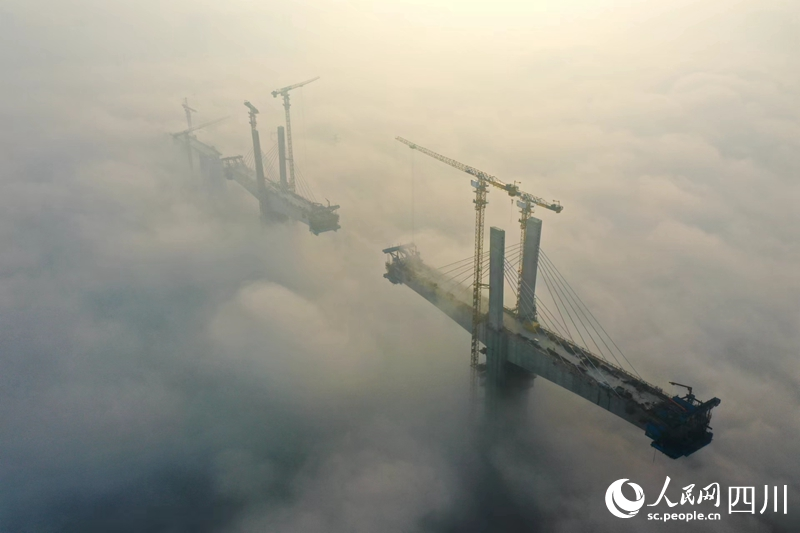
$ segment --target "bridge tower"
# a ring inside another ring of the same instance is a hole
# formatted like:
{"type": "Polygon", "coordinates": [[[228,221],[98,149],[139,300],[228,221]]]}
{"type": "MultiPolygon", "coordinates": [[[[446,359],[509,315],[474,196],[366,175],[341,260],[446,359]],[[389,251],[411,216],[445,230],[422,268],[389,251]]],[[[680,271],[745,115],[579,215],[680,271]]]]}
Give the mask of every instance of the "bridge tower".
{"type": "Polygon", "coordinates": [[[623,359],[627,359],[540,249],[541,220],[531,217],[533,205],[559,213],[563,209],[558,202],[548,202],[520,190],[516,183],[508,184],[489,174],[431,151],[399,136],[397,141],[475,177],[472,184],[476,191],[476,253],[444,272],[424,264],[414,245],[401,245],[383,249],[389,255],[384,276],[394,284],[405,284],[441,310],[472,335],[471,367],[474,375],[482,366],[486,396],[486,412],[482,433],[487,444],[517,426],[526,404],[526,394],[534,377],[539,376],[586,399],[643,430],[652,441],[651,446],[673,459],[690,455],[709,444],[713,437],[710,425],[712,409],[721,404],[718,398],[700,402],[687,385],[687,396],[669,396],[662,389],[643,380],[629,362],[630,371],[625,369],[599,332],[603,332],[623,359]],[[482,313],[480,294],[483,287],[482,266],[483,211],[489,184],[519,199],[517,206],[521,208],[521,265],[516,273],[505,257],[505,233],[497,228],[491,227],[489,258],[489,292],[488,313],[482,313]],[[542,266],[543,279],[552,297],[554,292],[561,324],[543,304],[537,309],[535,289],[540,253],[545,260],[542,266]],[[572,325],[582,342],[586,343],[579,327],[583,327],[599,354],[577,344],[561,313],[561,307],[568,313],[572,325]],[[503,303],[506,278],[518,289],[517,305],[512,309],[505,308],[503,303]],[[464,273],[473,275],[473,298],[471,304],[462,287],[464,273]],[[476,351],[486,354],[486,365],[477,364],[476,351]],[[465,261],[475,262],[471,271],[464,271],[465,261]],[[480,343],[486,348],[476,350],[480,343]]]}
{"type": "Polygon", "coordinates": [[[491,432],[506,435],[520,427],[525,418],[528,393],[536,374],[509,363],[509,354],[508,337],[504,325],[504,284],[506,267],[505,250],[505,231],[496,227],[490,227],[489,290],[489,307],[484,339],[486,343],[485,404],[486,423],[491,432]]]}
{"type": "Polygon", "coordinates": [[[542,226],[542,220],[531,216],[528,210],[528,218],[521,218],[522,230],[522,260],[519,268],[517,294],[517,311],[519,319],[527,324],[536,323],[537,319],[535,296],[535,291],[538,268],[542,226]],[[526,298],[526,291],[530,292],[526,298]]]}
{"type": "Polygon", "coordinates": [[[267,196],[266,183],[264,172],[259,133],[257,129],[257,125],[256,116],[259,112],[257,108],[248,101],[243,104],[249,109],[249,114],[253,146],[254,163],[256,172],[256,180],[259,204],[262,222],[266,222],[268,218],[267,196]]]}
{"type": "MultiPolygon", "coordinates": [[[[470,364],[472,369],[470,383],[473,396],[477,394],[477,369],[479,365],[479,338],[483,314],[481,307],[482,302],[483,276],[482,271],[485,209],[487,204],[488,184],[505,191],[509,196],[519,198],[517,205],[522,210],[521,223],[521,241],[526,243],[527,223],[535,205],[559,213],[564,209],[557,201],[548,202],[527,192],[521,191],[516,182],[512,184],[506,183],[494,176],[475,168],[437,153],[401,137],[395,139],[413,149],[477,178],[471,182],[476,194],[474,202],[476,214],[475,223],[475,244],[473,276],[472,330],[470,364]]],[[[521,277],[524,266],[520,265],[520,293],[523,288],[521,277]]],[[[516,303],[518,310],[520,302],[516,303]]]]}

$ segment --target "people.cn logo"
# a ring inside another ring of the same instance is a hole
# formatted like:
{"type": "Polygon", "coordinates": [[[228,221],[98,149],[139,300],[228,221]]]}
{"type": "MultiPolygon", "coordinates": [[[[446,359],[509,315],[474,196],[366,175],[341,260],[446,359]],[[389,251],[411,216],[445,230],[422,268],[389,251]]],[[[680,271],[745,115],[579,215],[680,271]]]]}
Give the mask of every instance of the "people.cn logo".
{"type": "Polygon", "coordinates": [[[607,507],[612,514],[620,518],[629,518],[635,516],[644,505],[644,494],[643,490],[638,484],[631,482],[627,483],[633,490],[635,494],[635,500],[628,500],[622,493],[622,487],[629,479],[621,479],[612,483],[607,490],[605,499],[607,507]]]}

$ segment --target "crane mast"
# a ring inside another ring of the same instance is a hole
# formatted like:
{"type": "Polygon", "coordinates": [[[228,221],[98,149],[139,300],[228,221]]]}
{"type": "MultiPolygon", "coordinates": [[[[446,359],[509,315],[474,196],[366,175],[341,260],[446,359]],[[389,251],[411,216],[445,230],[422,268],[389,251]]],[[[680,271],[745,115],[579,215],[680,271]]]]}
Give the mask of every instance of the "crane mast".
{"type": "Polygon", "coordinates": [[[476,196],[474,201],[476,214],[475,221],[475,243],[473,289],[473,309],[471,339],[470,363],[471,367],[470,386],[474,394],[477,388],[477,376],[476,371],[479,361],[479,348],[478,327],[481,321],[482,283],[482,266],[485,206],[487,205],[487,188],[483,180],[473,181],[476,196]]]}
{"type": "Polygon", "coordinates": [[[190,131],[192,128],[192,113],[197,111],[188,105],[188,98],[184,98],[184,101],[182,105],[185,111],[187,122],[187,126],[190,131]]]}
{"type": "MultiPolygon", "coordinates": [[[[481,313],[482,291],[482,258],[483,252],[485,207],[487,203],[488,184],[505,191],[512,197],[519,197],[518,205],[521,209],[521,242],[524,247],[527,228],[527,221],[536,205],[558,213],[564,208],[557,202],[547,202],[540,198],[520,190],[516,183],[510,184],[506,183],[494,176],[470,166],[427,149],[401,137],[396,137],[396,140],[420,152],[477,178],[471,182],[475,190],[475,244],[473,290],[473,306],[471,352],[470,362],[473,370],[471,376],[471,386],[473,391],[477,385],[476,369],[479,361],[479,327],[482,317],[481,313]]],[[[519,312],[522,289],[522,274],[523,262],[521,258],[519,268],[519,282],[517,302],[517,309],[519,312]]]]}
{"type": "Polygon", "coordinates": [[[305,81],[276,90],[271,93],[275,98],[280,94],[283,98],[283,103],[285,111],[287,158],[289,169],[289,178],[288,187],[293,193],[295,190],[295,172],[290,116],[290,100],[289,91],[301,87],[319,79],[319,76],[305,81]]]}

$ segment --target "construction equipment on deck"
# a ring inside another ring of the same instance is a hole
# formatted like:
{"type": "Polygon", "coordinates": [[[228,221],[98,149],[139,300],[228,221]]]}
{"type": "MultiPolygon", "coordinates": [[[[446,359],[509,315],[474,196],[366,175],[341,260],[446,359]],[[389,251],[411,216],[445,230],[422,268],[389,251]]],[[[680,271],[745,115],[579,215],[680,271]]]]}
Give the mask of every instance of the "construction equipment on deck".
{"type": "Polygon", "coordinates": [[[672,385],[682,387],[687,389],[688,391],[688,395],[692,395],[692,387],[679,383],[670,381],[669,383],[672,385]]]}

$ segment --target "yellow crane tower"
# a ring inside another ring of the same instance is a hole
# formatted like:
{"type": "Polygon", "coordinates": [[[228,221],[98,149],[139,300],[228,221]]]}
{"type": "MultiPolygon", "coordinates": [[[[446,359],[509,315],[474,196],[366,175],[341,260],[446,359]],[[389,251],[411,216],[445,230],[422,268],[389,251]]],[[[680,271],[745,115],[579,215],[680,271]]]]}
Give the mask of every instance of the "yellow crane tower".
{"type": "MultiPolygon", "coordinates": [[[[481,316],[482,270],[483,243],[484,239],[484,216],[487,203],[488,184],[507,192],[509,196],[519,198],[517,204],[521,211],[521,241],[524,246],[527,227],[527,221],[533,210],[533,206],[539,206],[558,213],[564,208],[556,201],[548,202],[540,198],[520,190],[516,183],[508,184],[494,176],[480,170],[427,149],[401,137],[396,137],[396,140],[420,152],[477,178],[471,182],[475,190],[476,197],[474,201],[476,214],[475,223],[475,239],[473,293],[473,307],[471,347],[472,387],[475,388],[477,381],[474,370],[477,366],[479,361],[478,332],[481,316]]],[[[522,259],[520,259],[520,285],[522,282],[522,259]]],[[[520,287],[518,292],[517,309],[520,303],[519,296],[522,292],[520,287]]]]}
{"type": "Polygon", "coordinates": [[[285,109],[286,131],[287,155],[287,160],[289,164],[289,180],[288,187],[291,191],[295,192],[295,171],[293,155],[293,150],[290,117],[290,104],[289,91],[301,87],[319,79],[319,76],[308,80],[273,91],[272,92],[273,98],[282,95],[285,109]]]}

